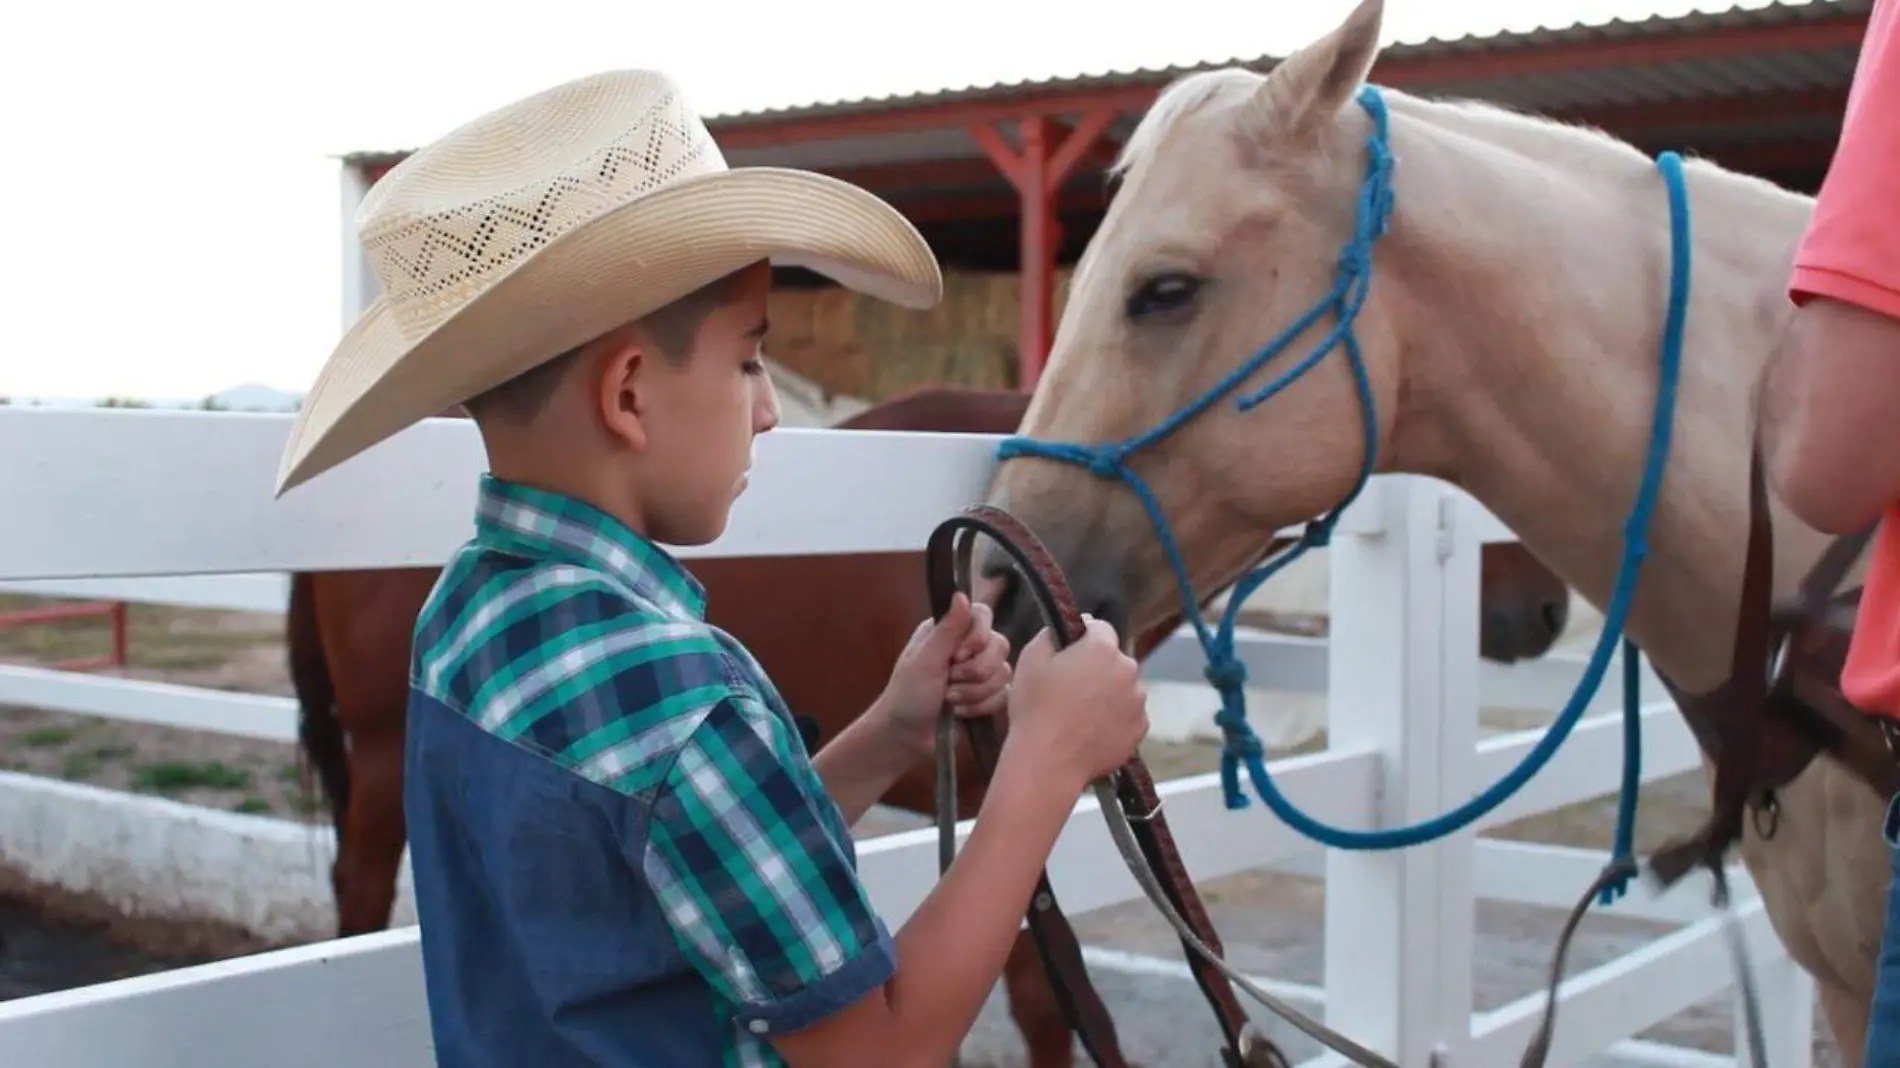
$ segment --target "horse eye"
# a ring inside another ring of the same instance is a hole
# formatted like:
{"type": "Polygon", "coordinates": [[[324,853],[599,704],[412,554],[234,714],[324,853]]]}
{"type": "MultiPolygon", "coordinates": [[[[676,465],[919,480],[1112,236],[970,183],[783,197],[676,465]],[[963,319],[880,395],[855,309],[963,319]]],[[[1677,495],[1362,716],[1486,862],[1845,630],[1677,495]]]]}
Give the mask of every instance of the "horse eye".
{"type": "Polygon", "coordinates": [[[1202,278],[1180,272],[1170,272],[1151,277],[1141,282],[1127,300],[1126,313],[1129,320],[1139,320],[1145,317],[1185,307],[1191,303],[1203,285],[1202,278]]]}

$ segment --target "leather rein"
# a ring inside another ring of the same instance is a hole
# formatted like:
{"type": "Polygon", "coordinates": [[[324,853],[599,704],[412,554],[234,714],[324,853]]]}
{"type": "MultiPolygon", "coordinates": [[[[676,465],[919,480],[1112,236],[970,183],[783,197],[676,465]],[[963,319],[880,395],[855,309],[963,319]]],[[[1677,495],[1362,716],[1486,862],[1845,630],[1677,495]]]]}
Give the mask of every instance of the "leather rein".
{"type": "MultiPolygon", "coordinates": [[[[1132,875],[1181,938],[1189,968],[1214,1013],[1223,1034],[1222,1061],[1229,1068],[1287,1068],[1288,1059],[1248,1018],[1233,990],[1235,986],[1325,1046],[1368,1068],[1399,1068],[1395,1063],[1330,1029],[1266,991],[1225,962],[1219,938],[1179,854],[1146,763],[1138,755],[1113,774],[1091,784],[1108,827],[1132,875]]],[[[925,561],[933,618],[941,620],[956,592],[971,593],[971,557],[976,534],[986,535],[1013,558],[1060,650],[1081,638],[1086,628],[1067,581],[1041,542],[1009,512],[978,504],[941,523],[928,538],[925,561]]],[[[1100,1068],[1128,1068],[1111,1019],[1088,975],[1075,934],[1058,904],[1044,868],[1027,912],[1028,925],[1066,1021],[1100,1068]]],[[[940,873],[954,861],[956,845],[955,722],[962,721],[981,781],[988,786],[1003,744],[995,722],[983,717],[957,718],[946,705],[937,724],[937,815],[940,873]]]]}

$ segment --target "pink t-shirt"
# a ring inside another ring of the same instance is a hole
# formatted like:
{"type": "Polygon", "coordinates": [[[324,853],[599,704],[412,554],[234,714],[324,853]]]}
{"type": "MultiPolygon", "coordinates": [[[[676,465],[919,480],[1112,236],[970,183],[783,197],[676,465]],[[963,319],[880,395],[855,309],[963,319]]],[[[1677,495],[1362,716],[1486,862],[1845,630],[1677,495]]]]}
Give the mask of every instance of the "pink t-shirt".
{"type": "MultiPolygon", "coordinates": [[[[1796,304],[1815,296],[1831,298],[1900,320],[1900,0],[1875,0],[1847,103],[1840,139],[1808,227],[1796,254],[1789,292],[1796,304]]],[[[1849,700],[1869,712],[1900,717],[1900,501],[1886,510],[1874,543],[1854,636],[1843,672],[1842,687],[1849,700]]]]}

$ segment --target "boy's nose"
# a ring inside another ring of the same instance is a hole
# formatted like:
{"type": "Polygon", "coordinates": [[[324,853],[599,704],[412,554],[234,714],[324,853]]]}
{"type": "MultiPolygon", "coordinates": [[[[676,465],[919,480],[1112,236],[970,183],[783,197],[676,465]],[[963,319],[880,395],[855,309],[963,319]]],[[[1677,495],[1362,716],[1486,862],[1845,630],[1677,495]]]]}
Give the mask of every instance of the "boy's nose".
{"type": "Polygon", "coordinates": [[[756,432],[766,432],[776,427],[780,421],[781,413],[778,398],[768,379],[766,384],[765,395],[755,409],[755,422],[756,432]]]}

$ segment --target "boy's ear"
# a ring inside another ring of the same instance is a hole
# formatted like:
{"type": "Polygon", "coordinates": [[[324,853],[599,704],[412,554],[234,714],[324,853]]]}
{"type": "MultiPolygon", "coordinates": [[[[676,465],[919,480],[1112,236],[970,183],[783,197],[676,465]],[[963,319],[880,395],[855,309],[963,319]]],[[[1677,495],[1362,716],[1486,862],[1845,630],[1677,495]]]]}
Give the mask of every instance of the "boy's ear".
{"type": "Polygon", "coordinates": [[[624,331],[607,340],[595,366],[595,395],[605,429],[610,436],[634,451],[643,450],[647,442],[643,419],[646,410],[649,376],[642,374],[648,356],[640,339],[631,331],[624,331]]]}

